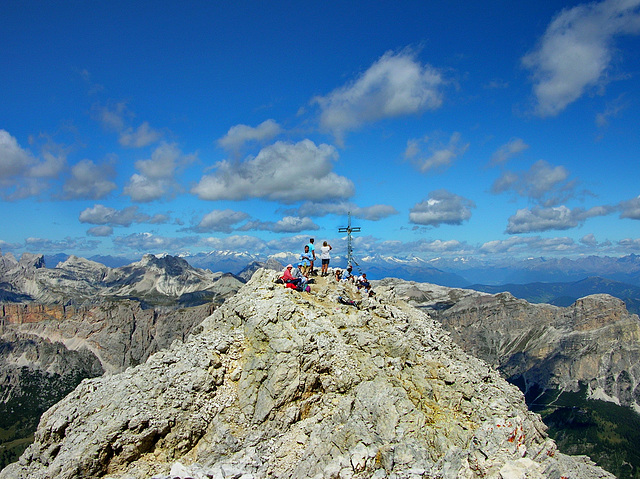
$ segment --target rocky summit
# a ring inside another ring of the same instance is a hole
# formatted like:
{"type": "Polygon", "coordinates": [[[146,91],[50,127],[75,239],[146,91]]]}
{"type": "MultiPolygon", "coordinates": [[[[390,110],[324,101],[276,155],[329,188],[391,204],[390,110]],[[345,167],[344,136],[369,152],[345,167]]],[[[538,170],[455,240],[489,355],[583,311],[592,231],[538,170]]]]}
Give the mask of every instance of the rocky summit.
{"type": "Polygon", "coordinates": [[[528,411],[521,392],[501,378],[496,370],[457,347],[440,325],[423,312],[398,299],[391,289],[379,287],[375,298],[361,298],[352,286],[319,277],[308,294],[277,285],[274,271],[258,270],[242,289],[213,313],[185,339],[151,356],[145,363],[120,373],[86,380],[43,415],[33,443],[18,460],[0,472],[0,479],[104,477],[117,478],[378,478],[613,478],[586,458],[562,455],[547,435],[539,416],[528,411]],[[338,303],[338,297],[359,299],[355,306],[338,303]]]}

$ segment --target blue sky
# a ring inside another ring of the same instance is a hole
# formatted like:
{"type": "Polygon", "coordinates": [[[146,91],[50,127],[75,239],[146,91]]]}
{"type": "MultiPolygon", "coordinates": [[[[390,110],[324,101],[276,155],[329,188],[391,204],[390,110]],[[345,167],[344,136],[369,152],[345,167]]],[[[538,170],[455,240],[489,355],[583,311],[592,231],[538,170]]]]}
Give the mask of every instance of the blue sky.
{"type": "Polygon", "coordinates": [[[331,241],[338,255],[346,242],[338,231],[351,211],[354,225],[363,228],[353,243],[358,256],[380,253],[399,256],[496,258],[588,254],[619,256],[640,251],[640,0],[593,2],[416,2],[275,2],[74,1],[46,2],[26,0],[7,2],[0,17],[0,197],[2,253],[67,253],[88,257],[99,254],[138,256],[144,253],[195,253],[220,249],[265,254],[299,250],[309,237],[331,241]]]}

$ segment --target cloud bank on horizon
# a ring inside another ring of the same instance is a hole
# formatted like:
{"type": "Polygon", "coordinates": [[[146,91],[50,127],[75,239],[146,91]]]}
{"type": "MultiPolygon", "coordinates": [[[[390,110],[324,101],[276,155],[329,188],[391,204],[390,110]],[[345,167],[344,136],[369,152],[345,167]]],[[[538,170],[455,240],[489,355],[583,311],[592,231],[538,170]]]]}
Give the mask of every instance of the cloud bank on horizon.
{"type": "Polygon", "coordinates": [[[329,240],[339,252],[346,240],[339,232],[349,213],[363,230],[354,243],[359,255],[513,257],[521,255],[627,254],[640,251],[640,160],[640,87],[640,0],[606,0],[579,4],[560,1],[510,7],[486,5],[416,5],[414,1],[367,8],[328,3],[298,10],[280,3],[250,2],[250,9],[235,5],[169,2],[161,9],[146,1],[137,4],[144,16],[120,2],[96,5],[13,3],[0,21],[0,52],[13,74],[0,78],[4,101],[0,109],[0,198],[5,226],[0,237],[1,252],[69,253],[85,256],[225,250],[265,254],[300,250],[310,236],[329,240]]]}

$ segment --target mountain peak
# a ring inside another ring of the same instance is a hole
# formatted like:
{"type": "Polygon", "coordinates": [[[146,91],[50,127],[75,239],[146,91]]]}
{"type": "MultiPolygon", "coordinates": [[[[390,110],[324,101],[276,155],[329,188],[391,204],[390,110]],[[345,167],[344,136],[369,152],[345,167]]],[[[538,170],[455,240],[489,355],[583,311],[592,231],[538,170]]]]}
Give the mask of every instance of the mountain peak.
{"type": "Polygon", "coordinates": [[[83,381],[78,388],[43,415],[34,441],[20,460],[1,471],[0,478],[103,476],[114,478],[183,477],[393,477],[474,477],[479,470],[486,477],[613,477],[583,458],[576,459],[559,453],[539,417],[528,411],[522,394],[487,364],[464,353],[431,317],[396,298],[394,291],[380,287],[375,298],[361,297],[352,285],[336,282],[333,277],[317,278],[311,293],[301,293],[274,283],[279,273],[261,269],[232,297],[203,322],[191,336],[152,356],[146,363],[121,373],[83,381]],[[338,297],[360,299],[357,307],[338,303],[338,297]]]}

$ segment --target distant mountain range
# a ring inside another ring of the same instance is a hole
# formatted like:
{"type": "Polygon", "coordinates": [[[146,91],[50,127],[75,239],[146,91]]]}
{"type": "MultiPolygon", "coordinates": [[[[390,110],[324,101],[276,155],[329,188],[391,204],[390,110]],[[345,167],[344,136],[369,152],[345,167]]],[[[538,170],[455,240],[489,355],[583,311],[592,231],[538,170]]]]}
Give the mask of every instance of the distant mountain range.
{"type": "Polygon", "coordinates": [[[463,276],[467,281],[466,285],[477,284],[493,285],[504,284],[523,284],[539,282],[576,282],[592,276],[597,276],[619,282],[640,286],[640,255],[632,254],[621,257],[597,256],[588,256],[576,258],[549,258],[539,257],[520,260],[507,260],[495,263],[491,263],[473,258],[441,258],[430,261],[429,264],[433,267],[463,276]]]}
{"type": "MultiPolygon", "coordinates": [[[[357,259],[356,270],[362,270],[372,279],[381,279],[387,277],[395,277],[410,281],[427,282],[450,287],[468,287],[473,284],[492,285],[542,283],[575,283],[591,277],[599,277],[618,282],[640,287],[640,255],[632,254],[623,257],[589,256],[571,259],[567,258],[546,258],[542,257],[498,262],[490,262],[475,258],[441,258],[426,260],[417,257],[403,258],[379,255],[367,256],[357,259]]],[[[297,256],[291,253],[282,253],[277,255],[267,256],[244,252],[213,251],[206,253],[178,255],[195,268],[208,269],[215,272],[227,272],[237,275],[249,265],[254,262],[286,265],[297,261],[297,256]]],[[[115,268],[127,265],[140,259],[109,256],[92,256],[87,259],[115,268]]],[[[69,257],[67,254],[44,255],[47,268],[52,268],[69,257]]],[[[346,267],[346,259],[336,255],[331,262],[331,267],[346,267]]]]}
{"type": "Polygon", "coordinates": [[[115,268],[90,260],[73,256],[68,257],[53,268],[45,268],[46,259],[42,255],[24,254],[19,261],[9,253],[0,257],[0,300],[10,302],[38,302],[44,304],[57,304],[74,305],[91,304],[105,300],[117,300],[126,299],[139,301],[146,306],[194,306],[211,302],[221,303],[239,289],[243,281],[231,274],[218,272],[193,267],[185,260],[177,257],[146,255],[139,261],[115,268]]]}

